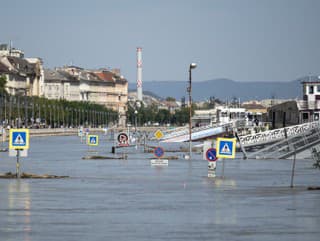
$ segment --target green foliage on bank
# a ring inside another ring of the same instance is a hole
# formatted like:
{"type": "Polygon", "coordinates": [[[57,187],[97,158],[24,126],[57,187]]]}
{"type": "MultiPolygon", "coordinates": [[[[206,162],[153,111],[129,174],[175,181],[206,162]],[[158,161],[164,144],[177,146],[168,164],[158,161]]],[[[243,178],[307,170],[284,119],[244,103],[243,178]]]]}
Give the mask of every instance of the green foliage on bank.
{"type": "MultiPolygon", "coordinates": [[[[128,109],[126,114],[127,116],[127,122],[133,125],[137,124],[138,126],[145,125],[151,125],[155,124],[164,125],[168,124],[177,126],[184,125],[189,123],[189,107],[182,107],[176,110],[172,114],[169,110],[160,108],[154,104],[149,106],[145,106],[142,102],[140,106],[134,105],[128,105],[128,109]]],[[[194,112],[195,105],[193,105],[192,112],[192,116],[194,112]]]]}
{"type": "Polygon", "coordinates": [[[0,89],[0,119],[2,124],[18,127],[26,126],[31,127],[50,127],[52,128],[64,126],[64,127],[87,126],[95,127],[99,126],[112,125],[116,124],[118,120],[118,113],[115,111],[102,105],[86,102],[75,101],[57,100],[50,99],[33,96],[29,97],[22,94],[13,96],[6,93],[0,89]]]}
{"type": "Polygon", "coordinates": [[[6,92],[5,88],[7,81],[5,76],[0,76],[0,95],[4,95],[7,94],[7,90],[6,92]]]}

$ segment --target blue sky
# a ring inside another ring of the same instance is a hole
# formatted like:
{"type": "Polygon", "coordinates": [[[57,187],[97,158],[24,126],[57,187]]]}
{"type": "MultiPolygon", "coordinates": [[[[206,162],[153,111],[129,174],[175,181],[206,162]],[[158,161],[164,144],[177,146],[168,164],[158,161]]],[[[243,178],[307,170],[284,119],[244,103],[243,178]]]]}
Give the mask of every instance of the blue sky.
{"type": "Polygon", "coordinates": [[[186,80],[188,76],[188,67],[191,62],[195,62],[199,65],[193,72],[193,81],[199,81],[220,78],[228,78],[237,81],[290,81],[309,74],[320,75],[320,1],[316,0],[167,0],[89,0],[57,0],[53,1],[31,0],[26,1],[12,0],[1,2],[0,21],[1,25],[0,42],[5,43],[12,41],[14,47],[22,49],[27,57],[42,57],[45,67],[50,68],[72,64],[85,68],[98,68],[103,67],[120,68],[123,75],[131,82],[136,82],[136,47],[143,47],[143,81],[166,80],[186,80]]]}

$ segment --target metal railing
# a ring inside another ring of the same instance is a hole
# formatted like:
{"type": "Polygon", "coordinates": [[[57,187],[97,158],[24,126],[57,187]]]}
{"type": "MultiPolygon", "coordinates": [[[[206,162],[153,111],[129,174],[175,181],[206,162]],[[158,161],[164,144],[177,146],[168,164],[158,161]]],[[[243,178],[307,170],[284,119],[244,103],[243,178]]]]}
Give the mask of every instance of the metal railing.
{"type": "Polygon", "coordinates": [[[299,153],[316,145],[320,143],[320,130],[319,125],[302,133],[297,135],[286,138],[255,152],[247,154],[247,158],[266,159],[282,159],[287,158],[297,153],[299,153]]]}
{"type": "Polygon", "coordinates": [[[320,122],[318,121],[314,121],[316,122],[311,122],[293,126],[266,131],[248,135],[243,136],[239,136],[240,141],[243,146],[245,147],[249,147],[267,144],[281,140],[287,137],[294,136],[299,134],[304,133],[307,131],[320,126],[320,122]]]}
{"type": "MultiPolygon", "coordinates": [[[[192,131],[192,139],[193,141],[196,136],[201,136],[198,138],[203,138],[211,136],[211,132],[208,132],[207,136],[205,132],[209,130],[213,130],[217,128],[222,128],[223,132],[230,130],[234,127],[235,123],[233,122],[228,122],[230,123],[211,125],[193,128],[192,131]]],[[[170,140],[173,140],[179,138],[179,141],[186,141],[189,137],[188,138],[189,130],[187,126],[185,129],[173,132],[164,136],[161,140],[162,141],[170,142],[170,140]]]]}

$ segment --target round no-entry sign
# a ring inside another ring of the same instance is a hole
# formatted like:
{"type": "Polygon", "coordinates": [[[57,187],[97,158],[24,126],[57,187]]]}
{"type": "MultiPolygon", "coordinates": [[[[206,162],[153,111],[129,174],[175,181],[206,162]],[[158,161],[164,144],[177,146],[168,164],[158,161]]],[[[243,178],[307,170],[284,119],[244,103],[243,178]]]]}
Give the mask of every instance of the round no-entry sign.
{"type": "Polygon", "coordinates": [[[164,154],[164,149],[163,148],[158,146],[158,148],[157,146],[154,150],[154,154],[157,158],[161,158],[164,154]]]}
{"type": "Polygon", "coordinates": [[[209,148],[206,152],[206,159],[210,162],[214,162],[218,159],[216,155],[216,149],[214,148],[209,148]]]}

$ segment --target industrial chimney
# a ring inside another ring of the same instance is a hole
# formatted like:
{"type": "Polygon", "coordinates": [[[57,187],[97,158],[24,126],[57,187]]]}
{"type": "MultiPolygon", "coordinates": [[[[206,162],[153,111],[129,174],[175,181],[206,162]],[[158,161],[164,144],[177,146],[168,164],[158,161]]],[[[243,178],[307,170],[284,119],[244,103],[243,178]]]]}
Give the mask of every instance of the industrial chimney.
{"type": "Polygon", "coordinates": [[[142,49],[141,47],[137,47],[137,100],[139,101],[143,101],[142,88],[142,49]]]}

